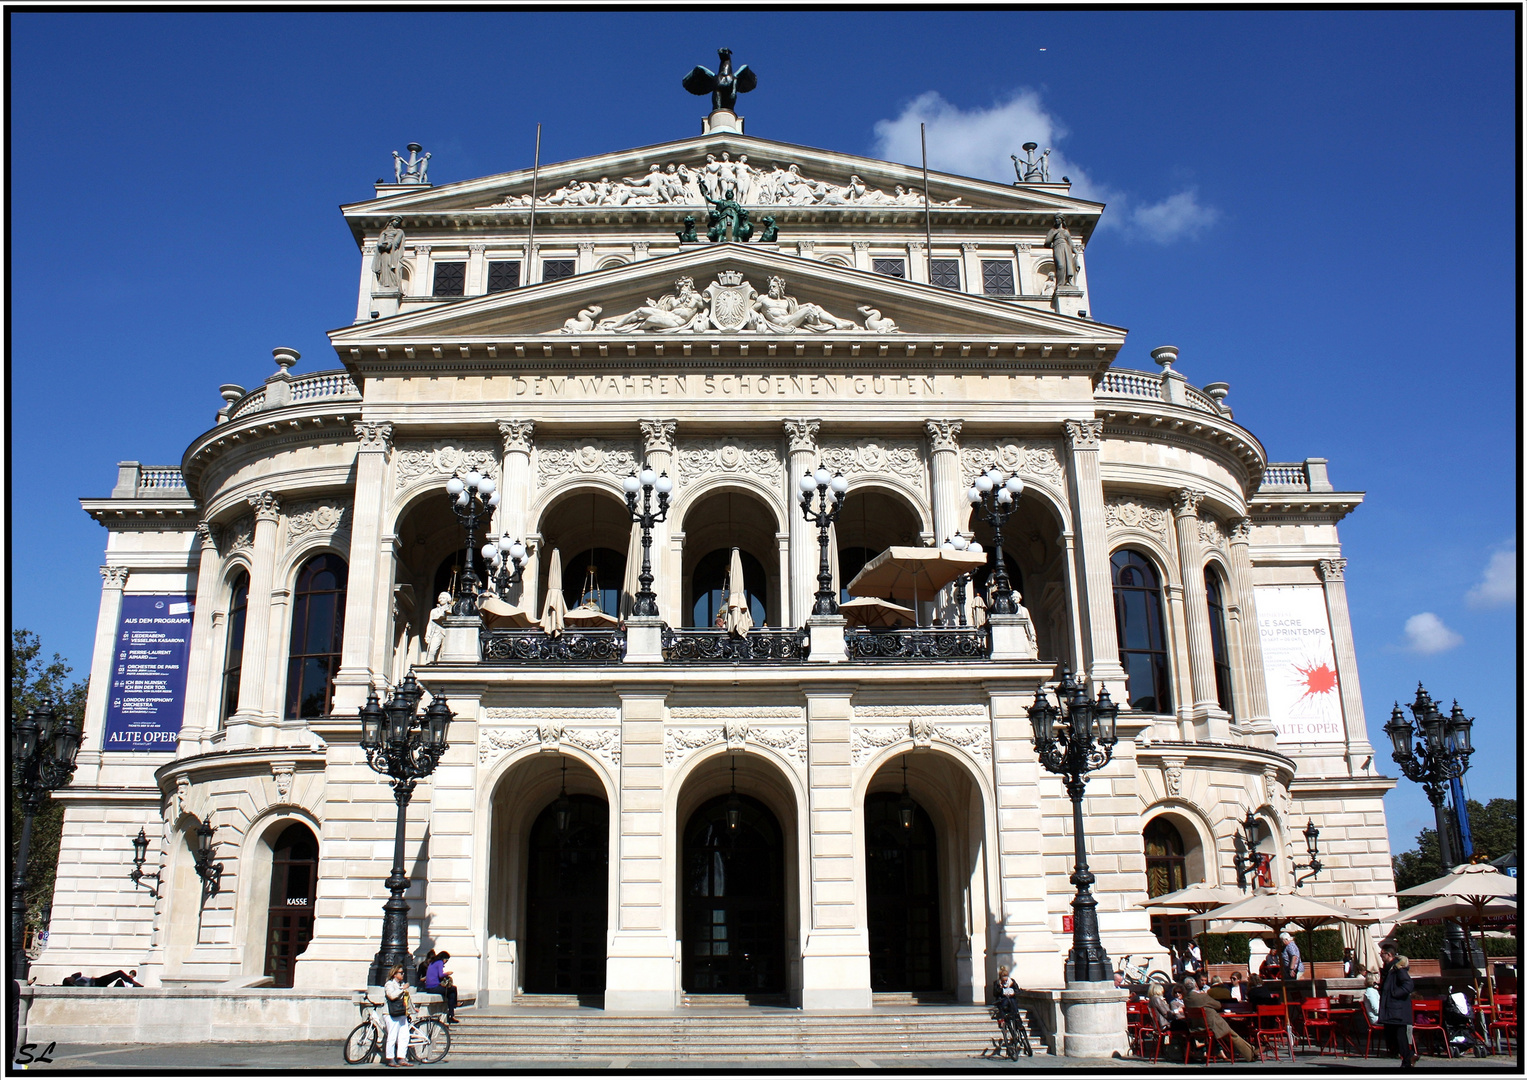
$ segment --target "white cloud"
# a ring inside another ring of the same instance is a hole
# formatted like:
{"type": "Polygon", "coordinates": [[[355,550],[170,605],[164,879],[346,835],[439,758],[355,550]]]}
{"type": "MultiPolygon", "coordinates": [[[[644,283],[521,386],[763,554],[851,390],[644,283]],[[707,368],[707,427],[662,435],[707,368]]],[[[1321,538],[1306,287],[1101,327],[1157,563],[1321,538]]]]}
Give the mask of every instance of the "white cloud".
{"type": "Polygon", "coordinates": [[[1517,552],[1514,542],[1509,548],[1493,552],[1481,579],[1466,595],[1466,600],[1471,608],[1492,608],[1516,604],[1518,593],[1518,586],[1516,560],[1517,552]]]}
{"type": "Polygon", "coordinates": [[[926,124],[929,168],[1000,182],[1012,182],[1016,176],[1011,158],[1027,140],[1038,143],[1041,149],[1053,148],[1048,160],[1051,179],[1070,178],[1076,196],[1110,204],[1099,227],[1121,227],[1126,233],[1163,244],[1195,236],[1218,219],[1220,211],[1199,202],[1195,188],[1182,191],[1155,203],[1135,207],[1130,195],[1098,181],[1056,145],[1068,135],[1064,125],[1046,110],[1037,92],[1024,89],[987,108],[963,110],[942,98],[936,91],[926,91],[908,103],[898,117],[876,121],[874,153],[884,158],[914,165],[921,164],[920,124],[926,124]]]}
{"type": "Polygon", "coordinates": [[[1423,612],[1409,618],[1405,623],[1406,647],[1409,651],[1425,655],[1441,653],[1457,647],[1463,643],[1463,638],[1446,626],[1438,616],[1430,612],[1423,612]]]}

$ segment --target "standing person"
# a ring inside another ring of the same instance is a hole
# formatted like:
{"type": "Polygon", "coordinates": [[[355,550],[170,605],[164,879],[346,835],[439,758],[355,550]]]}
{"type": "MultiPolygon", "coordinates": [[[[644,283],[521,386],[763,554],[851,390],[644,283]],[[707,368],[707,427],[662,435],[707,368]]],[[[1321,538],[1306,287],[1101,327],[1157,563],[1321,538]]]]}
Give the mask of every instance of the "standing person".
{"type": "MultiPolygon", "coordinates": [[[[1256,1060],[1256,1051],[1240,1036],[1234,1032],[1220,1014],[1221,1003],[1206,993],[1199,990],[1195,979],[1191,975],[1184,978],[1185,995],[1183,1000],[1186,1008],[1203,1010],[1203,1022],[1212,1038],[1219,1040],[1229,1037],[1236,1051],[1244,1062],[1256,1060]]],[[[1189,1017],[1189,1028],[1195,1028],[1197,1017],[1189,1017]]]]}
{"type": "Polygon", "coordinates": [[[1299,949],[1291,933],[1285,930],[1278,936],[1282,946],[1279,956],[1279,960],[1284,980],[1296,980],[1302,976],[1303,964],[1299,949]]]}
{"type": "Polygon", "coordinates": [[[1188,972],[1201,977],[1205,969],[1205,966],[1201,950],[1196,938],[1191,938],[1188,942],[1186,947],[1185,966],[1188,972]]]}
{"type": "Polygon", "coordinates": [[[1413,1022],[1412,996],[1414,985],[1408,970],[1408,958],[1398,955],[1394,945],[1386,942],[1380,949],[1381,967],[1379,986],[1378,1022],[1384,1025],[1387,1045],[1401,1058],[1401,1068],[1414,1068],[1415,1058],[1411,1051],[1412,1043],[1411,1026],[1413,1022]]]}
{"type": "Polygon", "coordinates": [[[445,964],[450,958],[449,951],[442,951],[437,954],[431,953],[433,959],[426,971],[424,986],[427,991],[438,993],[443,997],[447,1010],[446,1022],[452,1024],[459,1022],[455,1014],[458,998],[458,994],[451,973],[445,970],[445,964]]]}
{"type": "Polygon", "coordinates": [[[408,1017],[408,989],[404,979],[403,966],[397,965],[392,968],[384,987],[388,1013],[386,1038],[383,1050],[383,1065],[393,1067],[411,1067],[407,1060],[410,1027],[408,1017]]]}

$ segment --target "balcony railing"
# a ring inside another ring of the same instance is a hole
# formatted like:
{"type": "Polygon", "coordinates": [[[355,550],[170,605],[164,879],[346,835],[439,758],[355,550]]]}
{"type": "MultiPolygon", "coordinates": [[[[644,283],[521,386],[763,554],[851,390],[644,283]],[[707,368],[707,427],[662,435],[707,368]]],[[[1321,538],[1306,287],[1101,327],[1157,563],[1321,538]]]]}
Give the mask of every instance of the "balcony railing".
{"type": "Polygon", "coordinates": [[[947,661],[982,660],[990,656],[990,635],[986,629],[963,628],[851,629],[845,630],[845,644],[849,660],[872,661],[909,661],[914,660],[947,661]]]}
{"type": "Polygon", "coordinates": [[[746,636],[737,637],[722,629],[689,628],[677,629],[665,627],[663,631],[663,655],[665,661],[680,663],[776,663],[804,661],[809,653],[809,633],[803,628],[763,628],[751,630],[746,636]]]}
{"type": "Polygon", "coordinates": [[[570,663],[575,664],[617,664],[623,661],[626,650],[626,634],[622,628],[607,629],[567,630],[554,638],[541,629],[481,630],[480,638],[483,661],[510,664],[570,663]]]}

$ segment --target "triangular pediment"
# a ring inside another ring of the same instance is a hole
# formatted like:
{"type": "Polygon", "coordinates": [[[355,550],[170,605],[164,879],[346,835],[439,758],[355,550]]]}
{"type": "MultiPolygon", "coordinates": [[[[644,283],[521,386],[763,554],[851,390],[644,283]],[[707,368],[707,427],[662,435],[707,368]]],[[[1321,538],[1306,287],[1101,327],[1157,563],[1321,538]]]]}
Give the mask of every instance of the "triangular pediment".
{"type": "Polygon", "coordinates": [[[887,344],[924,338],[955,342],[1025,342],[1115,353],[1125,338],[1124,329],[1016,302],[972,295],[782,253],[770,246],[720,242],[692,247],[678,253],[485,296],[450,301],[330,332],[330,339],[343,358],[355,348],[397,345],[495,343],[536,339],[544,342],[673,339],[697,340],[732,335],[742,338],[872,338],[887,344]],[[783,302],[764,302],[773,277],[784,279],[783,302]],[[705,303],[684,303],[686,278],[705,303]],[[752,314],[740,316],[753,325],[739,325],[739,304],[752,314]]]}
{"type": "MultiPolygon", "coordinates": [[[[792,218],[816,212],[873,214],[923,213],[921,168],[721,131],[692,138],[542,166],[535,180],[537,213],[586,215],[596,220],[612,212],[683,213],[685,208],[704,208],[698,196],[710,155],[720,167],[747,158],[745,206],[776,207],[792,218]],[[653,165],[658,167],[659,180],[648,180],[653,165]],[[680,167],[695,179],[685,184],[680,167]]],[[[342,208],[357,238],[395,214],[409,224],[528,216],[533,180],[530,168],[471,180],[414,189],[390,188],[377,198],[342,208]]],[[[929,194],[936,217],[986,211],[1044,218],[1060,212],[1068,215],[1073,233],[1087,239],[1104,205],[1071,196],[1065,183],[1017,186],[929,171],[929,194]]]]}

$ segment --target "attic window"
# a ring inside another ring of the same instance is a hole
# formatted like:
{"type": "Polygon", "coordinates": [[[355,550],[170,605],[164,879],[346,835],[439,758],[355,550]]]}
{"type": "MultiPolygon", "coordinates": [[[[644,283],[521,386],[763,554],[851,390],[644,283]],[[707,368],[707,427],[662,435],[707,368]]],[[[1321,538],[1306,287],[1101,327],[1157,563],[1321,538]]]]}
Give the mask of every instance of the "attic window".
{"type": "Polygon", "coordinates": [[[956,290],[960,290],[960,259],[938,259],[931,259],[931,285],[956,290]]]}
{"type": "Polygon", "coordinates": [[[488,278],[487,293],[510,290],[519,287],[520,281],[520,261],[490,261],[488,267],[488,278]]]}
{"type": "Polygon", "coordinates": [[[1013,263],[1009,260],[982,260],[983,290],[986,295],[1010,296],[1015,294],[1013,263]]]}
{"type": "Polygon", "coordinates": [[[542,282],[549,282],[574,276],[576,260],[572,259],[548,259],[543,261],[542,282]]]}
{"type": "Polygon", "coordinates": [[[897,258],[874,258],[872,262],[872,268],[874,273],[896,278],[905,279],[906,275],[906,269],[905,260],[897,258]]]}
{"type": "Polygon", "coordinates": [[[465,276],[466,264],[462,262],[441,262],[434,265],[433,296],[465,296],[465,276]]]}

